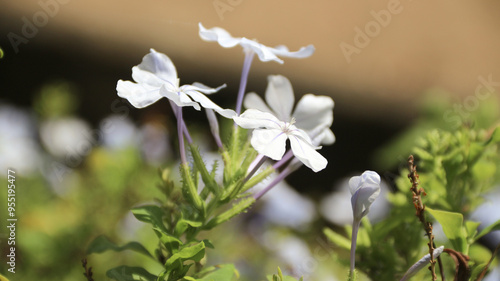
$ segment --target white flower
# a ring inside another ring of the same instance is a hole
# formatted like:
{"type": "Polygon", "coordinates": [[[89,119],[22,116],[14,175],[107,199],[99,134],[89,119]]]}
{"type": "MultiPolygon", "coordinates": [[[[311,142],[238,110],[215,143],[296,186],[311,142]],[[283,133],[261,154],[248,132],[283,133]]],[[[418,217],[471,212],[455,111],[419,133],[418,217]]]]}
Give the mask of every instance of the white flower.
{"type": "Polygon", "coordinates": [[[254,129],[251,140],[252,146],[260,153],[274,160],[280,160],[285,152],[286,148],[286,140],[289,139],[293,153],[296,157],[308,167],[316,172],[325,168],[327,164],[327,160],[322,155],[318,153],[313,145],[311,140],[307,133],[299,129],[294,125],[294,121],[288,122],[281,121],[270,113],[261,111],[254,109],[248,109],[238,117],[233,118],[236,124],[247,129],[254,129]]]}
{"type": "MultiPolygon", "coordinates": [[[[400,281],[404,281],[408,280],[412,277],[422,269],[428,265],[429,265],[430,261],[430,254],[426,254],[425,256],[409,268],[407,272],[405,274],[400,281]]],[[[440,256],[444,249],[444,245],[439,247],[433,250],[433,257],[436,258],[440,256]]]]}
{"type": "Polygon", "coordinates": [[[358,222],[362,219],[361,218],[368,214],[371,205],[380,193],[380,176],[376,172],[370,171],[366,171],[360,176],[355,176],[350,179],[349,182],[350,191],[352,196],[351,199],[351,203],[353,211],[354,220],[358,222]]]}
{"type": "Polygon", "coordinates": [[[266,90],[265,97],[267,104],[255,93],[248,93],[245,98],[244,103],[245,107],[256,109],[274,114],[278,119],[289,123],[294,118],[296,127],[307,132],[313,141],[313,144],[318,145],[322,144],[327,145],[332,145],[335,141],[335,137],[332,131],[329,129],[333,122],[333,112],[334,102],[329,96],[318,96],[311,94],[305,95],[300,99],[292,114],[294,102],[294,93],[290,82],[286,77],[279,75],[270,75],[268,78],[268,85],[266,90]]]}
{"type": "Polygon", "coordinates": [[[313,45],[308,45],[307,47],[303,47],[299,50],[295,52],[290,52],[287,47],[282,45],[274,47],[268,47],[253,40],[248,39],[244,37],[233,37],[224,29],[216,27],[209,29],[204,28],[200,22],[199,25],[199,34],[202,39],[206,41],[217,41],[223,48],[230,48],[240,44],[245,50],[250,50],[256,53],[261,61],[269,61],[273,60],[279,63],[284,63],[278,56],[284,57],[301,58],[305,58],[310,56],[314,53],[315,49],[313,45]]]}
{"type": "Polygon", "coordinates": [[[211,94],[216,92],[225,87],[225,84],[217,88],[211,88],[199,83],[188,85],[179,86],[179,79],[177,75],[176,69],[169,57],[152,49],[149,54],[147,54],[139,65],[132,68],[132,77],[137,83],[129,81],[118,80],[117,87],[118,96],[125,98],[136,108],[142,108],[151,105],[163,97],[167,98],[174,102],[178,107],[191,106],[200,111],[200,105],[205,108],[213,109],[225,117],[231,118],[237,114],[233,111],[228,109],[223,109],[202,94],[211,94]]]}

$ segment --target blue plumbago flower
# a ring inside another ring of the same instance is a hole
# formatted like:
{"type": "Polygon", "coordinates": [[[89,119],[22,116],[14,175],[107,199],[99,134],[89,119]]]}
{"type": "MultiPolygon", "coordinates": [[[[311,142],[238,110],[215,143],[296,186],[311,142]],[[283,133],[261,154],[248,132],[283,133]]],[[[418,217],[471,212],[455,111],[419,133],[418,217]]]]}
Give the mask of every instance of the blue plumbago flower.
{"type": "Polygon", "coordinates": [[[318,96],[311,94],[307,94],[302,97],[297,104],[294,110],[293,109],[295,99],[293,89],[291,83],[286,77],[279,75],[270,75],[268,78],[268,85],[265,94],[265,103],[255,92],[247,93],[244,100],[244,107],[256,109],[261,111],[271,113],[281,120],[289,123],[294,118],[296,127],[305,131],[312,140],[314,145],[332,145],[335,141],[335,137],[330,128],[333,122],[333,113],[334,101],[329,96],[318,96]]]}
{"type": "Polygon", "coordinates": [[[202,107],[214,110],[226,118],[231,118],[237,114],[231,109],[223,109],[209,99],[203,94],[211,94],[216,92],[225,87],[225,84],[217,88],[211,88],[200,83],[195,83],[191,85],[187,85],[179,86],[179,79],[174,65],[168,56],[151,49],[149,54],[145,56],[140,64],[132,68],[132,76],[135,82],[119,80],[117,84],[117,88],[118,96],[125,98],[136,108],[143,108],[154,103],[163,97],[166,97],[180,107],[191,106],[198,110],[202,107]]]}
{"type": "Polygon", "coordinates": [[[360,176],[354,176],[349,181],[349,187],[352,195],[351,202],[353,213],[353,221],[350,264],[350,274],[353,274],[355,266],[355,255],[357,236],[361,221],[362,218],[368,214],[370,206],[379,195],[380,193],[380,177],[376,172],[370,171],[366,171],[360,176]]]}
{"type": "MultiPolygon", "coordinates": [[[[403,277],[399,281],[404,281],[408,280],[429,264],[431,259],[430,254],[426,254],[425,256],[420,259],[420,260],[410,267],[403,277]]],[[[440,256],[444,249],[444,245],[439,247],[433,250],[433,257],[436,258],[440,256]]]]}
{"type": "Polygon", "coordinates": [[[240,45],[246,50],[250,50],[257,54],[260,60],[264,62],[269,61],[275,61],[279,63],[284,63],[278,56],[296,58],[306,58],[310,56],[314,53],[315,49],[313,45],[309,45],[301,48],[298,51],[292,52],[285,46],[281,45],[274,47],[268,47],[260,43],[255,40],[251,40],[244,37],[232,37],[225,29],[218,27],[214,27],[210,29],[207,29],[199,22],[199,34],[202,39],[206,41],[215,41],[225,48],[231,48],[240,45]]]}
{"type": "Polygon", "coordinates": [[[251,143],[254,148],[260,153],[274,160],[280,160],[283,156],[285,152],[287,139],[290,140],[291,149],[295,157],[299,159],[302,163],[316,172],[320,171],[326,167],[328,161],[320,154],[316,151],[317,147],[312,144],[312,141],[306,132],[296,127],[293,119],[289,122],[282,121],[275,117],[273,114],[254,109],[248,109],[241,115],[233,118],[236,124],[247,129],[254,129],[252,134],[251,143]]]}

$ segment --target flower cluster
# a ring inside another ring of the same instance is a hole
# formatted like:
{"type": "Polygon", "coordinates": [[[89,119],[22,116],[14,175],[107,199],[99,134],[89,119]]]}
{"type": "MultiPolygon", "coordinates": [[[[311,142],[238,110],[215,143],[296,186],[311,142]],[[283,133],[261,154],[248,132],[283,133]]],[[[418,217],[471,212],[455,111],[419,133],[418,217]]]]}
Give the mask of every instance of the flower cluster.
{"type": "Polygon", "coordinates": [[[256,41],[241,37],[232,37],[226,30],[216,27],[207,30],[200,22],[199,27],[199,35],[203,40],[218,42],[224,49],[240,45],[246,54],[237,101],[236,111],[220,107],[206,96],[218,92],[226,86],[225,84],[215,88],[196,83],[180,86],[176,69],[169,57],[152,49],[143,59],[140,64],[132,68],[132,77],[135,82],[119,80],[117,84],[118,96],[125,98],[136,108],[142,108],[150,105],[164,97],[169,100],[178,120],[179,141],[182,161],[186,159],[183,145],[185,136],[191,142],[189,134],[182,117],[182,107],[192,107],[197,110],[206,109],[212,131],[219,147],[224,148],[218,136],[218,123],[211,110],[226,118],[232,118],[237,125],[246,129],[252,129],[251,145],[260,154],[256,159],[261,165],[266,157],[276,161],[282,161],[277,167],[290,160],[292,156],[302,163],[316,172],[323,170],[327,164],[327,160],[318,151],[322,144],[330,145],[334,143],[335,137],[330,128],[333,122],[333,100],[327,96],[304,95],[294,108],[294,93],[290,82],[286,77],[279,75],[270,75],[264,101],[255,93],[244,95],[249,69],[255,53],[262,62],[273,61],[284,63],[279,57],[304,58],[311,56],[315,49],[311,44],[293,53],[284,46],[268,47],[256,41]],[[240,114],[243,101],[247,110],[240,114]],[[284,156],[288,149],[289,153],[284,156]]]}

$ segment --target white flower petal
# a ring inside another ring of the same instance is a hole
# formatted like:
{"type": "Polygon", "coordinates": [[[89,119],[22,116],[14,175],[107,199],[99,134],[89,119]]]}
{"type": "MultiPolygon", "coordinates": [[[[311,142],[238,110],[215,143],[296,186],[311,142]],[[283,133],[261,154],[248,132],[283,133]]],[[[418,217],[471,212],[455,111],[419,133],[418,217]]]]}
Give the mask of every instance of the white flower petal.
{"type": "Polygon", "coordinates": [[[307,142],[299,135],[294,133],[294,134],[289,135],[290,142],[291,144],[291,148],[295,157],[296,157],[308,167],[312,169],[315,173],[316,172],[323,170],[326,166],[328,162],[322,155],[315,150],[311,143],[307,142]]]}
{"type": "Polygon", "coordinates": [[[327,145],[331,145],[335,143],[336,139],[336,138],[333,132],[329,129],[323,131],[323,134],[320,141],[319,140],[319,144],[327,145]]]}
{"type": "Polygon", "coordinates": [[[240,115],[241,116],[232,117],[236,124],[243,128],[248,129],[264,128],[273,129],[279,129],[281,132],[281,127],[285,125],[282,121],[278,120],[275,116],[269,113],[260,111],[255,109],[249,109],[240,115]]]}
{"type": "Polygon", "coordinates": [[[352,177],[349,182],[350,190],[352,195],[351,202],[353,211],[353,215],[355,220],[359,220],[364,216],[368,214],[371,205],[380,194],[380,176],[376,172],[370,171],[366,171],[360,176],[352,177]]]}
{"type": "Polygon", "coordinates": [[[279,45],[274,48],[272,48],[273,53],[279,56],[285,57],[300,58],[306,58],[310,56],[314,53],[315,49],[313,45],[309,45],[305,47],[303,47],[299,50],[294,52],[290,52],[287,47],[283,45],[279,45]]]}
{"type": "Polygon", "coordinates": [[[257,54],[260,60],[265,62],[273,60],[281,64],[284,62],[277,56],[297,58],[306,58],[313,54],[315,50],[313,44],[306,47],[302,47],[299,51],[294,52],[290,52],[287,47],[281,45],[274,48],[266,46],[255,41],[256,40],[251,40],[244,37],[233,37],[225,30],[218,27],[214,27],[210,29],[207,29],[199,22],[199,34],[202,39],[206,41],[217,41],[222,47],[229,48],[233,47],[239,44],[245,49],[251,50],[257,54]]]}
{"type": "Polygon", "coordinates": [[[133,71],[132,76],[135,81],[139,83],[143,83],[159,87],[165,83],[169,83],[175,85],[177,82],[177,74],[176,69],[169,57],[164,54],[156,52],[154,49],[151,49],[149,54],[145,55],[141,63],[137,66],[132,69],[133,71]]]}
{"type": "Polygon", "coordinates": [[[361,187],[360,185],[361,177],[359,176],[353,176],[349,181],[349,187],[351,195],[354,195],[359,188],[361,187]]]}
{"type": "Polygon", "coordinates": [[[199,103],[202,107],[215,110],[217,112],[223,116],[227,118],[232,118],[236,116],[237,116],[236,112],[232,110],[228,109],[224,109],[219,106],[213,102],[211,100],[201,93],[197,91],[193,90],[187,90],[185,93],[191,97],[194,100],[199,103]]]}
{"type": "Polygon", "coordinates": [[[227,31],[223,29],[218,27],[214,27],[210,29],[206,29],[200,22],[199,24],[199,35],[203,40],[208,41],[215,41],[219,43],[222,47],[226,48],[230,48],[240,44],[242,38],[236,38],[231,36],[227,31]]]}
{"type": "Polygon", "coordinates": [[[285,152],[286,148],[286,143],[287,135],[279,129],[255,129],[252,134],[251,144],[258,153],[265,155],[270,158],[274,160],[280,160],[283,156],[285,152]]]}
{"type": "Polygon", "coordinates": [[[217,92],[222,89],[226,87],[226,84],[224,84],[216,88],[212,88],[203,84],[198,82],[195,82],[191,85],[185,85],[182,87],[188,87],[190,91],[191,90],[195,90],[201,92],[205,94],[212,94],[217,92]]]}
{"type": "Polygon", "coordinates": [[[143,108],[152,104],[159,100],[162,96],[159,89],[145,84],[138,84],[128,81],[119,80],[116,89],[119,96],[128,100],[134,107],[139,108],[143,108]]]}
{"type": "Polygon", "coordinates": [[[297,127],[307,131],[313,130],[315,128],[320,125],[325,125],[327,130],[333,123],[333,115],[334,101],[330,97],[326,96],[318,96],[311,94],[305,94],[299,101],[292,115],[296,118],[296,125],[297,127]]]}
{"type": "Polygon", "coordinates": [[[244,100],[244,104],[245,108],[250,109],[256,109],[261,111],[264,112],[272,113],[271,109],[265,103],[260,96],[253,92],[251,92],[246,94],[244,100]]]}
{"type": "Polygon", "coordinates": [[[278,119],[289,123],[291,119],[291,115],[294,103],[294,95],[292,86],[290,82],[286,77],[279,75],[269,75],[268,78],[268,84],[265,95],[266,100],[268,104],[275,114],[278,119]]]}
{"type": "Polygon", "coordinates": [[[196,110],[200,111],[201,109],[200,105],[196,102],[192,101],[189,96],[184,93],[180,92],[174,92],[167,90],[163,85],[160,90],[161,94],[170,100],[174,102],[177,106],[181,107],[190,106],[194,107],[196,110]]]}
{"type": "Polygon", "coordinates": [[[282,60],[275,55],[272,48],[268,47],[253,40],[250,40],[246,38],[242,38],[241,43],[240,41],[241,46],[245,49],[249,49],[256,53],[260,60],[264,62],[270,61],[272,60],[277,62],[281,64],[283,64],[283,60],[282,60]]]}

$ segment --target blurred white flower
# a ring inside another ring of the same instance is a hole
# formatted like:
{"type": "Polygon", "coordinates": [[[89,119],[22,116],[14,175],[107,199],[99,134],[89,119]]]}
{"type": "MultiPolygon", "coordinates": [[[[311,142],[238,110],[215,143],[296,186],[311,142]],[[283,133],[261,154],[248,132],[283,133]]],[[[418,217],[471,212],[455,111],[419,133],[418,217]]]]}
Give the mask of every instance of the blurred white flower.
{"type": "Polygon", "coordinates": [[[252,134],[251,143],[256,151],[274,160],[280,160],[284,155],[286,148],[286,140],[290,139],[291,148],[294,155],[297,158],[308,167],[317,172],[325,168],[328,161],[320,154],[316,151],[317,147],[313,146],[312,141],[307,133],[294,125],[294,119],[290,122],[285,122],[278,119],[270,113],[254,109],[248,109],[239,116],[233,118],[236,124],[245,129],[254,129],[252,134]]]}
{"type": "Polygon", "coordinates": [[[65,118],[49,119],[42,122],[40,126],[40,138],[47,151],[56,157],[65,160],[65,162],[71,161],[73,164],[69,163],[72,167],[77,166],[90,151],[90,150],[98,141],[98,135],[93,135],[91,128],[86,122],[80,119],[72,117],[65,118]]]}
{"type": "Polygon", "coordinates": [[[318,96],[311,94],[306,94],[300,99],[292,113],[295,100],[293,89],[291,83],[286,77],[279,75],[270,75],[268,78],[268,85],[265,94],[266,103],[257,94],[253,92],[246,94],[244,101],[244,106],[249,109],[255,109],[275,115],[278,119],[287,122],[291,122],[293,118],[295,121],[294,125],[298,128],[307,132],[315,145],[325,144],[330,145],[335,142],[335,137],[330,128],[333,122],[333,112],[334,102],[329,96],[318,96]]]}
{"type": "Polygon", "coordinates": [[[132,68],[132,76],[135,82],[119,80],[116,88],[119,96],[128,100],[135,108],[143,108],[154,103],[163,97],[167,98],[174,102],[178,107],[191,106],[198,110],[202,107],[212,109],[227,118],[230,118],[237,114],[233,110],[223,109],[206,97],[204,94],[211,94],[216,92],[225,87],[225,84],[217,88],[211,88],[200,83],[195,83],[191,85],[187,85],[179,86],[179,79],[174,65],[168,56],[151,49],[149,54],[147,54],[139,65],[132,68]]]}
{"type": "MultiPolygon", "coordinates": [[[[295,229],[300,230],[305,228],[316,218],[316,211],[314,202],[310,199],[302,195],[289,186],[286,182],[282,181],[279,184],[260,199],[263,201],[262,212],[266,219],[276,224],[294,228],[295,229]]],[[[264,187],[276,177],[276,174],[272,174],[269,178],[258,184],[254,189],[256,191],[264,187]]]]}
{"type": "Polygon", "coordinates": [[[271,48],[257,42],[257,41],[248,39],[244,37],[233,37],[225,30],[219,27],[214,27],[210,29],[207,29],[199,22],[199,34],[202,39],[206,41],[215,41],[225,48],[231,48],[237,45],[241,45],[246,50],[250,50],[256,53],[261,61],[265,62],[273,60],[279,63],[284,63],[278,56],[296,58],[306,58],[310,56],[314,53],[315,49],[313,45],[308,45],[307,47],[303,47],[299,50],[295,52],[290,52],[287,47],[282,45],[271,48]]]}
{"type": "Polygon", "coordinates": [[[159,122],[155,121],[151,121],[146,123],[141,126],[139,130],[140,138],[140,149],[145,160],[149,163],[153,165],[159,165],[165,162],[165,160],[172,157],[173,152],[169,140],[169,133],[163,124],[159,122]]]}
{"type": "Polygon", "coordinates": [[[10,168],[14,169],[20,174],[26,176],[34,172],[40,167],[41,161],[40,148],[36,140],[36,131],[34,122],[28,113],[13,106],[7,105],[0,105],[0,169],[4,171],[10,168]]]}
{"type": "Polygon", "coordinates": [[[312,255],[309,249],[307,244],[302,240],[294,236],[281,233],[276,231],[268,230],[263,237],[265,246],[274,252],[275,255],[282,261],[292,270],[292,274],[296,276],[301,276],[305,274],[309,274],[313,272],[304,272],[304,264],[308,259],[312,259],[312,255]]]}
{"type": "Polygon", "coordinates": [[[99,129],[102,134],[102,144],[107,147],[113,149],[120,149],[125,148],[131,146],[136,147],[139,142],[139,134],[138,129],[131,120],[125,117],[118,115],[112,115],[107,117],[101,121],[99,129]]]}

